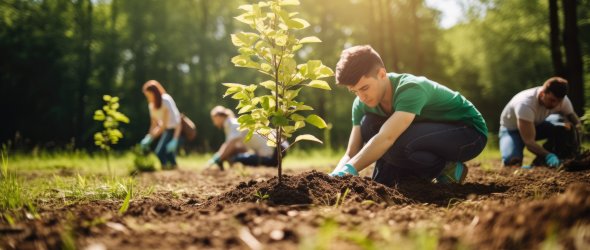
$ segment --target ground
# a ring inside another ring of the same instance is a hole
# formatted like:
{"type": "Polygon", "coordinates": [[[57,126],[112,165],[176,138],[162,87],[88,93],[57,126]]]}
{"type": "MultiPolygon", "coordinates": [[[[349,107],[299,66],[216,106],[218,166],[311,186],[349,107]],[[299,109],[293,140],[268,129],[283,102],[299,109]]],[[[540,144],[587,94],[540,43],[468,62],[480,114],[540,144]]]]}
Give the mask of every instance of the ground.
{"type": "Polygon", "coordinates": [[[230,168],[222,172],[216,169],[187,168],[138,174],[133,180],[134,186],[129,186],[123,181],[118,183],[124,192],[99,192],[113,187],[109,184],[95,186],[95,181],[59,164],[50,171],[25,171],[20,174],[31,185],[49,181],[54,187],[34,200],[34,209],[25,207],[5,211],[0,222],[0,249],[41,249],[74,248],[99,249],[494,249],[550,248],[585,249],[590,248],[590,170],[571,172],[539,167],[530,170],[500,167],[500,161],[492,157],[480,157],[468,163],[469,173],[465,185],[446,185],[410,180],[393,187],[385,187],[370,180],[371,169],[363,171],[360,177],[331,178],[326,175],[331,166],[319,166],[301,161],[306,166],[286,167],[280,186],[274,168],[230,168]],[[122,210],[127,193],[131,193],[127,210],[122,210]],[[71,179],[71,186],[61,183],[71,179]]]}

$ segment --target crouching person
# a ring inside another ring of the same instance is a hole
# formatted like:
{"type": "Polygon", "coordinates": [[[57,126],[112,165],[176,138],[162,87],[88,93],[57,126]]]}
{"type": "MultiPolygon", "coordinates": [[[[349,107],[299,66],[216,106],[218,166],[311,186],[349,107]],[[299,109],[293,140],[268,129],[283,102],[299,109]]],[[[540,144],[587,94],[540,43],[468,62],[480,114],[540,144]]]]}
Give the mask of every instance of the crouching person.
{"type": "Polygon", "coordinates": [[[343,51],[336,67],[336,83],[345,86],[356,95],[352,108],[352,128],[346,153],[330,176],[355,175],[375,161],[376,163],[372,178],[377,182],[390,186],[408,177],[413,176],[442,183],[462,183],[465,179],[468,169],[463,163],[474,158],[481,153],[487,142],[487,129],[484,119],[474,105],[457,92],[424,77],[420,77],[409,74],[388,73],[378,53],[369,46],[356,46],[343,51]]]}
{"type": "Polygon", "coordinates": [[[140,145],[143,150],[148,150],[154,138],[159,138],[154,151],[158,157],[164,170],[171,169],[176,169],[178,166],[176,160],[176,153],[180,142],[181,128],[181,115],[173,99],[165,90],[159,82],[151,79],[144,84],[142,90],[148,102],[148,106],[150,117],[150,127],[145,137],[141,140],[140,145]]]}
{"type": "Polygon", "coordinates": [[[525,147],[537,156],[532,165],[545,165],[551,167],[559,167],[561,159],[573,156],[579,145],[576,137],[581,127],[580,120],[574,112],[571,102],[567,96],[568,84],[565,79],[558,77],[551,77],[541,86],[521,91],[510,100],[503,110],[500,120],[499,142],[504,166],[521,166],[523,162],[523,151],[525,147]],[[536,142],[543,139],[547,139],[546,143],[542,146],[536,142]]]}
{"type": "MultiPolygon", "coordinates": [[[[267,138],[255,133],[253,135],[250,140],[246,141],[245,138],[248,131],[239,131],[239,124],[232,111],[222,106],[217,106],[212,109],[210,114],[214,126],[224,130],[225,137],[225,141],[219,149],[214,155],[213,158],[208,161],[208,165],[216,165],[223,171],[223,162],[227,160],[230,164],[237,163],[241,163],[246,166],[278,166],[278,158],[276,148],[267,145],[267,138]]],[[[288,142],[284,141],[282,147],[283,151],[288,146],[288,142]]],[[[281,154],[284,158],[285,153],[281,154]]]]}

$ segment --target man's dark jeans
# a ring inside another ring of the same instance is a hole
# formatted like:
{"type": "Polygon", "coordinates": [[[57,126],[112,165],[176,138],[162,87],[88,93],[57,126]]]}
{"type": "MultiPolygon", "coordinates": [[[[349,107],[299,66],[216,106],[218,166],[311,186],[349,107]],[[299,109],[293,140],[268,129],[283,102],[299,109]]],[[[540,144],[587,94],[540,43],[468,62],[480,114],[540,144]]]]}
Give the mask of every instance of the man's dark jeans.
{"type": "MultiPolygon", "coordinates": [[[[444,168],[446,162],[464,162],[472,159],[481,153],[487,142],[487,137],[482,134],[472,127],[462,123],[428,122],[413,122],[400,136],[393,145],[376,163],[372,178],[377,182],[390,186],[411,176],[418,177],[423,179],[430,180],[438,176],[444,168]]],[[[361,122],[361,131],[363,142],[367,142],[378,133],[387,118],[367,113],[361,122]]]]}
{"type": "MultiPolygon", "coordinates": [[[[247,166],[267,166],[274,167],[278,166],[278,156],[275,148],[273,155],[271,157],[259,156],[257,154],[253,153],[242,153],[238,154],[231,159],[231,162],[239,162],[247,166]]],[[[282,147],[283,151],[281,158],[287,157],[286,156],[285,147],[282,147]]]]}
{"type": "MultiPolygon", "coordinates": [[[[575,156],[575,152],[579,149],[579,145],[576,140],[577,139],[573,129],[568,129],[565,127],[564,118],[558,114],[552,114],[546,118],[543,122],[535,126],[535,141],[547,139],[546,143],[543,144],[543,148],[555,154],[562,159],[575,156]]],[[[521,165],[524,157],[523,153],[525,145],[518,130],[509,130],[504,127],[500,127],[499,134],[499,144],[504,166],[521,165]]],[[[543,157],[540,157],[533,165],[543,164],[545,163],[543,157]]]]}

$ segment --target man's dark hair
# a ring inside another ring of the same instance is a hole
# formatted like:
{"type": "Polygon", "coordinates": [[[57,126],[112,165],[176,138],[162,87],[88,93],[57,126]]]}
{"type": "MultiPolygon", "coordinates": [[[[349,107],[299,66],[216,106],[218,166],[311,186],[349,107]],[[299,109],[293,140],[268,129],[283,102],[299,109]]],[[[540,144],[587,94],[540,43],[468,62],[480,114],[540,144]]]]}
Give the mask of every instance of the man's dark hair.
{"type": "Polygon", "coordinates": [[[556,97],[560,99],[564,98],[568,91],[568,81],[560,77],[552,77],[545,81],[543,85],[545,94],[546,93],[551,93],[556,97]]]}
{"type": "Polygon", "coordinates": [[[354,85],[364,76],[375,75],[380,68],[384,68],[384,64],[378,53],[369,45],[360,45],[343,50],[341,56],[336,66],[336,72],[335,76],[337,84],[348,85],[354,85]]]}

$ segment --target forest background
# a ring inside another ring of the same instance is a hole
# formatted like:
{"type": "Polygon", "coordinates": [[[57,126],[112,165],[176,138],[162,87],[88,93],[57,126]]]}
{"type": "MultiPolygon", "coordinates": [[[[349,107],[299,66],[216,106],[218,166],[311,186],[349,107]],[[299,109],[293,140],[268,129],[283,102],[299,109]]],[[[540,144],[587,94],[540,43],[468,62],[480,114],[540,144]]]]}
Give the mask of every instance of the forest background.
{"type": "MultiPolygon", "coordinates": [[[[0,104],[2,108],[0,142],[18,150],[51,149],[94,149],[92,136],[102,125],[92,120],[94,111],[103,105],[102,96],[108,94],[120,97],[121,111],[129,116],[131,123],[120,127],[125,137],[116,148],[124,149],[136,144],[145,134],[149,126],[147,103],[141,89],[144,82],[153,78],[161,82],[174,99],[181,112],[185,113],[197,124],[199,137],[186,146],[192,151],[209,152],[221,144],[224,133],[214,128],[209,117],[209,111],[215,104],[235,108],[236,102],[229,98],[221,98],[226,89],[220,84],[226,82],[254,83],[262,81],[256,72],[235,67],[230,59],[237,54],[229,35],[245,28],[232,18],[240,13],[237,7],[250,1],[235,0],[1,0],[0,5],[0,104]]],[[[509,99],[519,91],[542,84],[544,80],[554,75],[565,76],[571,83],[570,97],[580,116],[589,102],[590,60],[590,0],[455,0],[463,8],[459,21],[450,27],[441,25],[442,11],[421,0],[301,0],[300,15],[311,23],[311,27],[303,31],[300,37],[314,35],[324,42],[305,47],[298,56],[303,60],[319,59],[333,69],[343,48],[370,43],[382,56],[389,71],[425,76],[462,93],[483,113],[492,135],[498,131],[500,112],[509,99]]],[[[316,108],[315,112],[333,126],[325,132],[312,131],[327,143],[322,147],[341,149],[346,146],[351,126],[351,106],[354,96],[343,87],[335,86],[333,78],[328,80],[334,91],[303,91],[301,97],[306,104],[316,108]]],[[[319,147],[303,143],[302,147],[319,147]]]]}

